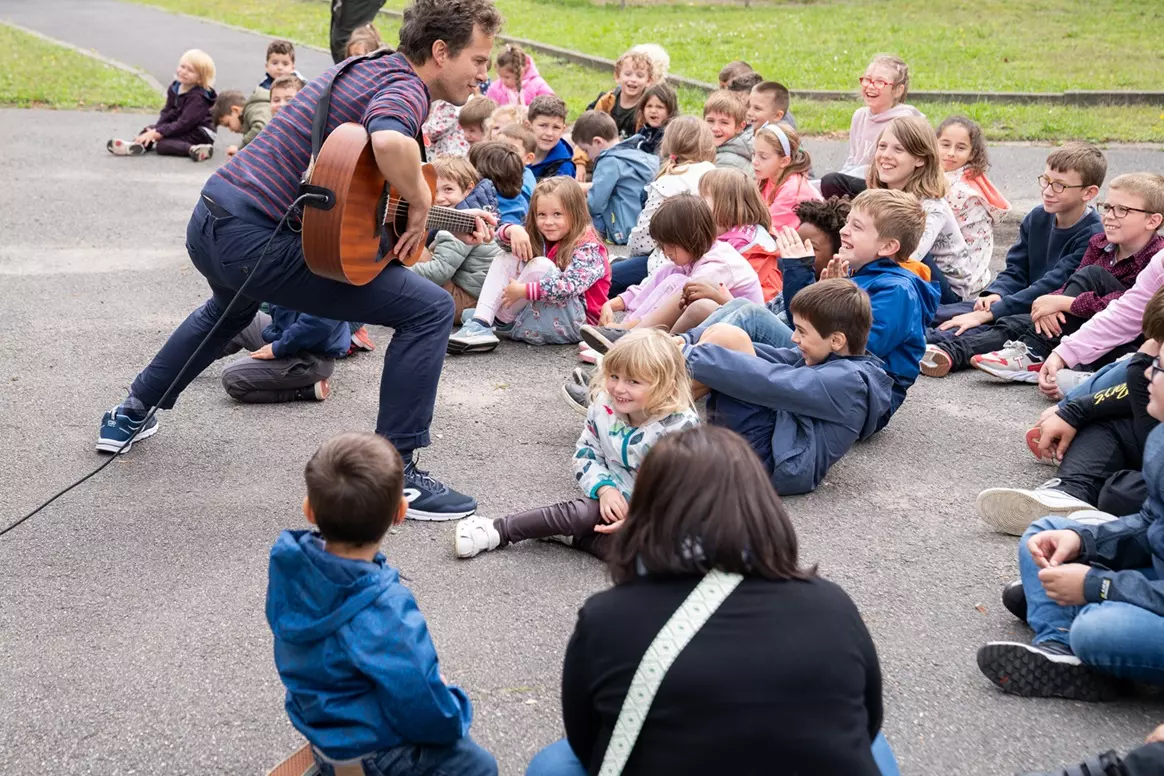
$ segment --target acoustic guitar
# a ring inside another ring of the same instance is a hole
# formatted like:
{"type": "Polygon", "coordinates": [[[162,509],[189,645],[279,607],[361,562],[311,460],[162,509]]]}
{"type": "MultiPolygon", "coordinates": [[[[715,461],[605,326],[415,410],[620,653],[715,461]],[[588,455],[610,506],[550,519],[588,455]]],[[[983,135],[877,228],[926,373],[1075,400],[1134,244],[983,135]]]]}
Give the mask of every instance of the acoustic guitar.
{"type": "MultiPolygon", "coordinates": [[[[309,205],[304,207],[302,241],[307,267],[317,275],[352,285],[365,285],[375,278],[392,259],[391,248],[406,229],[409,205],[382,175],[376,162],[368,133],[361,124],[351,122],[340,125],[328,135],[317,156],[307,182],[312,190],[327,190],[335,198],[324,207],[309,205]]],[[[433,206],[429,213],[425,228],[446,230],[456,233],[472,233],[476,228],[476,217],[452,208],[433,206]]],[[[420,260],[424,247],[423,240],[412,253],[398,258],[406,266],[420,260]]],[[[435,195],[436,175],[431,165],[424,164],[422,170],[429,188],[435,195]]]]}

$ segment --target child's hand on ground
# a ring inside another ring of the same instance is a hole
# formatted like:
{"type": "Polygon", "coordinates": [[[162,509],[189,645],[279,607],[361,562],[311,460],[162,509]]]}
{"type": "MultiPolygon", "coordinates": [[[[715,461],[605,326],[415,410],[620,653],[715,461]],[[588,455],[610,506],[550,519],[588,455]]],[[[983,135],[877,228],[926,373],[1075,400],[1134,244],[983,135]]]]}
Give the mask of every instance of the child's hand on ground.
{"type": "Polygon", "coordinates": [[[515,280],[511,280],[505,287],[503,291],[502,299],[504,306],[511,306],[526,298],[526,285],[515,280]]]}
{"type": "Polygon", "coordinates": [[[1039,532],[1028,541],[1028,548],[1035,563],[1042,569],[1059,566],[1078,557],[1082,547],[1082,540],[1078,534],[1070,530],[1052,530],[1039,532]]]}
{"type": "Polygon", "coordinates": [[[618,520],[612,523],[595,525],[594,530],[596,533],[611,534],[621,529],[624,524],[625,520],[618,520]]]}
{"type": "Polygon", "coordinates": [[[273,351],[273,344],[267,344],[258,350],[253,352],[250,354],[252,358],[262,360],[274,360],[276,357],[273,351]]]}
{"type": "Polygon", "coordinates": [[[1055,375],[1061,369],[1066,367],[1065,361],[1057,354],[1052,352],[1044,362],[1039,372],[1038,383],[1039,390],[1048,398],[1057,401],[1063,397],[1058,387],[1055,375]]]}
{"type": "Polygon", "coordinates": [[[954,336],[960,336],[965,330],[991,322],[993,317],[989,310],[976,310],[971,312],[960,314],[941,324],[938,328],[943,331],[951,329],[955,329],[954,336]]]}
{"type": "Polygon", "coordinates": [[[605,327],[611,326],[614,322],[614,312],[610,303],[608,300],[600,309],[597,325],[605,327]]]}
{"type": "Polygon", "coordinates": [[[226,155],[228,159],[233,157],[234,155],[238,153],[239,149],[237,146],[231,145],[226,150],[226,155]]]}
{"type": "Polygon", "coordinates": [[[1052,456],[1057,460],[1062,461],[1065,454],[1077,433],[1077,429],[1057,414],[1052,414],[1040,423],[1041,432],[1039,442],[1040,457],[1052,456]]]}
{"type": "Polygon", "coordinates": [[[820,279],[847,278],[850,276],[850,265],[848,261],[834,257],[829,262],[825,269],[821,272],[820,279]]]}
{"type": "Polygon", "coordinates": [[[779,232],[774,235],[778,254],[781,258],[794,259],[808,258],[816,256],[811,241],[801,239],[797,231],[790,226],[784,226],[779,232]]]}
{"type": "Polygon", "coordinates": [[[528,233],[523,226],[511,226],[508,231],[508,235],[511,246],[511,251],[520,261],[528,261],[533,258],[532,243],[528,233]]]}
{"type": "Polygon", "coordinates": [[[607,523],[614,523],[625,519],[628,508],[628,504],[620,491],[612,486],[603,486],[598,492],[601,519],[607,523]]]}
{"type": "Polygon", "coordinates": [[[1156,743],[1164,743],[1164,723],[1155,729],[1145,740],[1145,744],[1156,743]]]}
{"type": "Polygon", "coordinates": [[[1044,569],[1039,572],[1039,579],[1051,600],[1062,606],[1078,606],[1087,603],[1084,594],[1084,581],[1090,569],[1089,565],[1078,563],[1070,563],[1063,565],[1044,569]]]}
{"type": "Polygon", "coordinates": [[[702,299],[710,299],[722,305],[734,299],[724,283],[714,285],[701,281],[689,281],[683,286],[680,307],[684,308],[693,302],[702,299]]]}
{"type": "Polygon", "coordinates": [[[1002,299],[1001,295],[997,294],[987,294],[989,295],[977,297],[974,306],[974,311],[988,311],[992,305],[1002,299]]]}

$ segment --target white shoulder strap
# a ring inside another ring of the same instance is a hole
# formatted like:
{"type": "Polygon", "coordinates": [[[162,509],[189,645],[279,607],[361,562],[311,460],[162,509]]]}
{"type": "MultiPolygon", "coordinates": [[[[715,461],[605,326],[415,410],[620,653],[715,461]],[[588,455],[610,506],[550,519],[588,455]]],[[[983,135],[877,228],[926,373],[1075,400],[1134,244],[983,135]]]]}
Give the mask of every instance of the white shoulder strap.
{"type": "Polygon", "coordinates": [[[625,698],[605,753],[599,776],[619,776],[630,755],[660,684],[674,661],[695,635],[743,579],[742,575],[712,569],[700,582],[673,614],[651,643],[639,664],[625,698]]]}

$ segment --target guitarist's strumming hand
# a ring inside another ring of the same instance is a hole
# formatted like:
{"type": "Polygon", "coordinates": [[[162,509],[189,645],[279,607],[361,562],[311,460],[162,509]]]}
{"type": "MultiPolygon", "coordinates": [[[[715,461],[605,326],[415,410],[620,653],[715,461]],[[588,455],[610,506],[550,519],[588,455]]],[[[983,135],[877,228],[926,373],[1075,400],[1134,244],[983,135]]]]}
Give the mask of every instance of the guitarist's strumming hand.
{"type": "Polygon", "coordinates": [[[497,223],[496,216],[488,211],[477,209],[468,209],[461,212],[475,216],[476,227],[472,233],[457,233],[453,235],[467,245],[479,245],[494,241],[494,228],[497,223]]]}
{"type": "Polygon", "coordinates": [[[393,249],[393,254],[399,258],[409,257],[417,247],[422,244],[427,234],[427,222],[432,203],[432,195],[426,186],[423,190],[423,196],[408,200],[408,216],[405,231],[399,235],[398,239],[393,249]]]}

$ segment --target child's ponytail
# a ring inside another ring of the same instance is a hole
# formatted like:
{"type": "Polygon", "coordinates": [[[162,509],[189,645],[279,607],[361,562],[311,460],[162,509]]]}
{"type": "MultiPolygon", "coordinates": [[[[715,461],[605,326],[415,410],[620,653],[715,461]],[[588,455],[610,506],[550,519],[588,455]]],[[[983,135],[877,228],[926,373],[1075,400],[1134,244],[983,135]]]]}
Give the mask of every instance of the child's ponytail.
{"type": "Polygon", "coordinates": [[[660,145],[661,167],[656,179],[675,172],[681,167],[702,161],[714,162],[716,155],[714,139],[706,123],[694,116],[677,116],[667,125],[660,145]]]}
{"type": "Polygon", "coordinates": [[[505,67],[513,69],[517,76],[518,84],[520,85],[524,76],[528,61],[528,57],[519,46],[511,44],[507,44],[501,53],[497,56],[497,68],[505,67]]]}

